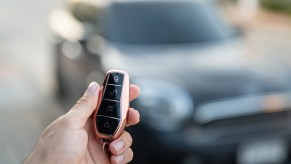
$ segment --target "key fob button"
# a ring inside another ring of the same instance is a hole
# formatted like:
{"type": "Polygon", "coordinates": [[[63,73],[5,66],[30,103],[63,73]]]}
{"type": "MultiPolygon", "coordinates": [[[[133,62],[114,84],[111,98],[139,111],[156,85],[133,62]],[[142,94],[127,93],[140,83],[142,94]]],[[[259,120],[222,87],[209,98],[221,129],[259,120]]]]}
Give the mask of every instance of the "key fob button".
{"type": "Polygon", "coordinates": [[[115,101],[103,100],[100,105],[100,107],[97,113],[97,115],[109,116],[110,117],[120,118],[120,102],[115,101]]]}
{"type": "Polygon", "coordinates": [[[107,85],[106,89],[105,90],[104,97],[102,98],[107,99],[120,101],[121,94],[122,88],[121,86],[107,85]]]}
{"type": "Polygon", "coordinates": [[[120,120],[119,119],[115,119],[101,116],[97,116],[96,119],[96,126],[98,131],[103,134],[110,135],[114,135],[114,134],[117,129],[119,125],[120,120]]]}
{"type": "Polygon", "coordinates": [[[108,84],[121,85],[123,84],[123,81],[124,75],[120,73],[110,73],[109,75],[108,84]]]}

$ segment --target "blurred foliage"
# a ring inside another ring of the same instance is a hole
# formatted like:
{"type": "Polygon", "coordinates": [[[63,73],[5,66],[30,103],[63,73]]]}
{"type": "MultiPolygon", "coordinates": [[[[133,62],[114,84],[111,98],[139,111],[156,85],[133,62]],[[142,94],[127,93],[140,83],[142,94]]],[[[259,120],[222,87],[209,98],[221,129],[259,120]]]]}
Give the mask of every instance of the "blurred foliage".
{"type": "Polygon", "coordinates": [[[263,7],[269,10],[275,11],[278,12],[286,13],[290,15],[291,15],[291,0],[261,0],[261,3],[263,7]]]}

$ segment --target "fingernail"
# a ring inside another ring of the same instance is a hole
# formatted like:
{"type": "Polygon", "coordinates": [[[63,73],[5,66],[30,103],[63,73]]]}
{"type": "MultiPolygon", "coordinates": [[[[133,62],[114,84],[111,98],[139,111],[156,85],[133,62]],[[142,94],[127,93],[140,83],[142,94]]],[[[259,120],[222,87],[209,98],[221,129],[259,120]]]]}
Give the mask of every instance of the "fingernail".
{"type": "Polygon", "coordinates": [[[119,156],[115,157],[115,161],[118,163],[119,163],[124,160],[124,155],[117,155],[119,156]]]}
{"type": "Polygon", "coordinates": [[[94,94],[98,87],[98,84],[95,82],[91,82],[86,91],[86,93],[90,94],[94,94]]]}
{"type": "Polygon", "coordinates": [[[121,151],[125,144],[123,141],[119,141],[115,143],[114,142],[113,146],[116,151],[117,152],[121,151]]]}

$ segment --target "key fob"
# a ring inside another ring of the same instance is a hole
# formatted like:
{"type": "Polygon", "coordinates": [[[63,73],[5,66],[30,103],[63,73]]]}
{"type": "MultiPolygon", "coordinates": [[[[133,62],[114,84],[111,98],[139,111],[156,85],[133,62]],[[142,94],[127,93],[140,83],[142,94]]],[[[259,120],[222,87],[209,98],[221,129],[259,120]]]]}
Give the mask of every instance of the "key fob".
{"type": "Polygon", "coordinates": [[[126,125],[127,119],[127,115],[129,107],[129,77],[127,72],[119,70],[110,70],[107,74],[104,81],[99,97],[98,105],[94,114],[94,126],[96,135],[98,139],[104,142],[109,142],[114,140],[118,138],[122,133],[126,125]]]}

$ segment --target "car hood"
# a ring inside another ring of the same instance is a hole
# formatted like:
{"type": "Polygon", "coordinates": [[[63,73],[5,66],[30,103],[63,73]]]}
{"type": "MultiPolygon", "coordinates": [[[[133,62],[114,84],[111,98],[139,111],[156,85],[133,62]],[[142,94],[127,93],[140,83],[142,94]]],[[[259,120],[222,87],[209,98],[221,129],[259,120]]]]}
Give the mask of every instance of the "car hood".
{"type": "Polygon", "coordinates": [[[261,54],[255,54],[239,39],[234,39],[229,41],[204,44],[160,45],[150,46],[115,44],[107,44],[107,47],[102,54],[102,62],[105,70],[112,69],[120,69],[128,71],[132,78],[156,78],[172,82],[184,87],[192,96],[197,104],[216,99],[240,96],[242,95],[281,90],[288,88],[290,83],[290,75],[286,76],[286,72],[282,71],[286,69],[286,66],[275,62],[261,54]]]}
{"type": "Polygon", "coordinates": [[[224,43],[216,44],[218,43],[200,44],[162,45],[153,45],[143,46],[139,45],[117,44],[109,44],[104,52],[102,56],[102,61],[106,69],[111,68],[119,68],[127,70],[135,74],[146,73],[154,71],[155,73],[162,72],[162,73],[166,70],[170,70],[174,72],[179,72],[183,71],[190,72],[197,71],[224,70],[234,71],[240,68],[246,64],[246,62],[242,52],[243,48],[239,42],[234,42],[232,43],[224,43]]]}

